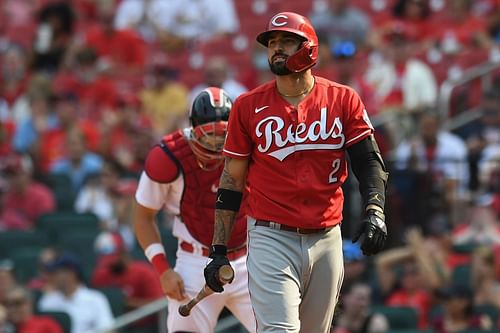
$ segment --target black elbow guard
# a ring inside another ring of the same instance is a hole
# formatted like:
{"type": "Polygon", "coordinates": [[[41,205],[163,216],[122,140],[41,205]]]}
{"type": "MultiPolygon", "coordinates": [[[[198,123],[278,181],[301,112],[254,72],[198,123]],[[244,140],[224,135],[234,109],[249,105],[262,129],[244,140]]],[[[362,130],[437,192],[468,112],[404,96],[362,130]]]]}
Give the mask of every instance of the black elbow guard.
{"type": "Polygon", "coordinates": [[[378,146],[372,134],[371,136],[347,148],[351,162],[351,167],[359,182],[360,191],[365,205],[374,204],[383,209],[385,205],[385,198],[386,186],[388,178],[388,174],[378,146]]]}

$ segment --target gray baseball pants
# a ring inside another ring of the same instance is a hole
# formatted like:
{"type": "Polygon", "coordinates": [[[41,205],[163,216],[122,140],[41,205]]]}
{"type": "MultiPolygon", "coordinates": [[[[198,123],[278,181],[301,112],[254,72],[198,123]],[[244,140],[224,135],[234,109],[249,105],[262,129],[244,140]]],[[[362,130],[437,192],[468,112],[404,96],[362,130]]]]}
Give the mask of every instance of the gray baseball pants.
{"type": "Polygon", "coordinates": [[[306,235],[288,231],[278,230],[263,226],[255,226],[255,219],[248,217],[248,245],[247,266],[249,277],[249,291],[253,309],[256,317],[258,333],[278,332],[287,333],[325,333],[329,331],[343,278],[344,272],[340,226],[335,227],[326,232],[306,235]]]}

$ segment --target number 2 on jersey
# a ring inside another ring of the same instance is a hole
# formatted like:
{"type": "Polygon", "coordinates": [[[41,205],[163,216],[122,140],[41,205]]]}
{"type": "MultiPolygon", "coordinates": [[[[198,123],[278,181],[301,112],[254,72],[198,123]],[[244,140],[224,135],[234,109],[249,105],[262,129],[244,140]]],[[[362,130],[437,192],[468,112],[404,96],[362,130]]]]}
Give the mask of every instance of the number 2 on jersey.
{"type": "Polygon", "coordinates": [[[341,164],[341,160],[339,159],[334,159],[332,163],[332,168],[333,168],[329,175],[329,184],[334,183],[338,181],[338,179],[335,175],[340,169],[341,164]]]}

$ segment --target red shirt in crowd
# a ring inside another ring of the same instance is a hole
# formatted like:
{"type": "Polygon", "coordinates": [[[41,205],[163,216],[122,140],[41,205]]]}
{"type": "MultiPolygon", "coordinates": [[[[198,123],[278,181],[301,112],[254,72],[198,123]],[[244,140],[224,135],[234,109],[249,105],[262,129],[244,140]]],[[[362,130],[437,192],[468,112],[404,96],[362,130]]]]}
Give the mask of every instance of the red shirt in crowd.
{"type": "Polygon", "coordinates": [[[313,228],[333,226],[340,223],[342,219],[343,195],[341,186],[347,177],[346,148],[369,136],[373,131],[365,107],[354,90],[346,86],[315,76],[315,84],[308,96],[295,107],[282,98],[277,90],[275,80],[242,95],[235,101],[230,116],[224,154],[233,158],[251,158],[247,180],[249,187],[249,215],[257,219],[273,221],[295,227],[313,228]]]}
{"type": "Polygon", "coordinates": [[[63,331],[59,324],[50,317],[42,316],[33,316],[24,322],[16,326],[16,332],[19,333],[63,333],[63,331]]]}
{"type": "Polygon", "coordinates": [[[88,46],[95,48],[100,57],[108,57],[115,63],[123,65],[133,65],[142,66],[145,62],[145,43],[135,31],[131,30],[115,30],[112,34],[107,34],[101,29],[97,27],[93,27],[87,34],[86,39],[88,46]]]}
{"type": "Polygon", "coordinates": [[[8,207],[9,211],[17,213],[18,217],[24,221],[25,225],[16,229],[30,229],[34,227],[34,224],[37,218],[43,214],[51,212],[55,210],[56,206],[55,200],[53,194],[47,186],[34,182],[29,184],[24,193],[16,193],[12,191],[5,193],[4,203],[5,207],[8,207]]]}
{"type": "MultiPolygon", "coordinates": [[[[98,263],[97,267],[92,276],[92,285],[97,288],[110,287],[117,287],[121,288],[129,301],[134,299],[141,300],[153,301],[164,296],[159,281],[158,276],[150,264],[145,262],[135,261],[129,262],[124,272],[120,274],[113,274],[108,267],[109,262],[108,258],[103,257],[98,263]]],[[[135,326],[142,326],[147,325],[157,320],[153,315],[137,322],[135,326]]]]}
{"type": "Polygon", "coordinates": [[[8,155],[12,153],[12,149],[11,144],[13,136],[15,132],[15,127],[16,127],[14,122],[7,120],[5,121],[0,121],[0,157],[8,155]]]}
{"type": "Polygon", "coordinates": [[[386,305],[391,306],[404,306],[413,308],[417,311],[418,321],[418,329],[424,329],[428,327],[428,316],[431,305],[431,297],[428,292],[423,290],[417,291],[411,294],[403,290],[399,290],[391,294],[386,303],[386,305]]]}
{"type": "Polygon", "coordinates": [[[118,95],[114,81],[104,76],[99,76],[91,82],[86,83],[79,81],[75,74],[69,73],[65,73],[63,74],[58,74],[54,79],[54,86],[61,87],[65,91],[74,93],[78,98],[79,102],[80,114],[83,118],[98,121],[100,120],[102,115],[101,113],[103,108],[113,108],[116,106],[118,95]]]}
{"type": "Polygon", "coordinates": [[[120,287],[125,293],[128,298],[134,298],[147,299],[152,301],[164,296],[159,282],[158,277],[151,265],[146,262],[134,261],[129,262],[125,271],[121,274],[113,274],[108,268],[108,261],[102,261],[98,263],[97,267],[92,276],[92,285],[97,288],[106,287],[120,287]]]}

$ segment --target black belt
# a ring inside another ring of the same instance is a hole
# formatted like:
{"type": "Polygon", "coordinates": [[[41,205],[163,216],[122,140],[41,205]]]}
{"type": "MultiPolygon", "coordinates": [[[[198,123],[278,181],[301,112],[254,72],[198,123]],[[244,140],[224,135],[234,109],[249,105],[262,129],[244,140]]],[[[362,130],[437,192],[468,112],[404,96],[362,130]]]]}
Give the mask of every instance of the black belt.
{"type": "Polygon", "coordinates": [[[303,228],[293,227],[281,224],[275,222],[260,220],[256,220],[255,225],[256,226],[261,226],[273,228],[273,229],[286,231],[293,232],[300,234],[310,234],[323,233],[328,231],[332,229],[334,227],[314,228],[303,228]]]}

